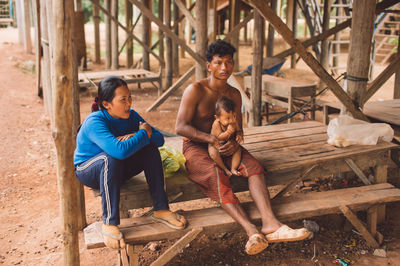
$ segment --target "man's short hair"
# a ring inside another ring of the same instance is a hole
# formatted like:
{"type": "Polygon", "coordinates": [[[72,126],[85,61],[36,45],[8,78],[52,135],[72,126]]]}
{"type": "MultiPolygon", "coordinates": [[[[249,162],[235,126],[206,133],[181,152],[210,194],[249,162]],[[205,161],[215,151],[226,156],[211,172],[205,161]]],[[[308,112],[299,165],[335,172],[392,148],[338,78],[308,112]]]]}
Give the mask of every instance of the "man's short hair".
{"type": "Polygon", "coordinates": [[[236,48],[234,47],[229,43],[222,40],[216,40],[216,41],[212,43],[207,47],[206,54],[206,58],[208,62],[211,62],[215,54],[222,57],[227,55],[231,55],[229,56],[233,57],[233,55],[236,51],[236,48]]]}
{"type": "Polygon", "coordinates": [[[236,106],[234,101],[230,99],[225,96],[223,96],[216,101],[215,110],[216,115],[218,116],[221,114],[221,110],[223,110],[228,113],[230,112],[234,112],[235,106],[236,106]]]}

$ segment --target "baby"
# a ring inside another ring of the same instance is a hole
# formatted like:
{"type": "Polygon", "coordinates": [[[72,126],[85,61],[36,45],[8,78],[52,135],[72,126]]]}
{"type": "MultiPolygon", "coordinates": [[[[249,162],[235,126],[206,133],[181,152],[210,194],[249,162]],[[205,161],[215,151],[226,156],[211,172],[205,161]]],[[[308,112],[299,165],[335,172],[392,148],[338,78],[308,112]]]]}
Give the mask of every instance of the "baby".
{"type": "MultiPolygon", "coordinates": [[[[243,142],[243,133],[239,127],[236,119],[235,108],[235,103],[227,97],[222,97],[217,100],[215,108],[215,120],[212,125],[211,131],[211,135],[215,136],[219,141],[225,142],[232,138],[236,140],[239,144],[243,142]]],[[[219,152],[218,148],[210,144],[208,146],[208,151],[210,156],[223,171],[229,176],[236,175],[238,176],[242,174],[237,170],[240,164],[241,160],[241,149],[240,144],[237,149],[232,156],[232,161],[230,170],[226,167],[223,161],[219,152]]]]}

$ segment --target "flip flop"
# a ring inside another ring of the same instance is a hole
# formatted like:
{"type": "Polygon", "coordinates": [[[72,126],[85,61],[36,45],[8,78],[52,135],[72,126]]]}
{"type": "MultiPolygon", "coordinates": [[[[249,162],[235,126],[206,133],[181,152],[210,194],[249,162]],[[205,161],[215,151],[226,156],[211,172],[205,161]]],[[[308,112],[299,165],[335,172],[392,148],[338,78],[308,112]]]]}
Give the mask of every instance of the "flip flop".
{"type": "Polygon", "coordinates": [[[186,226],[186,224],[181,225],[183,226],[179,226],[169,223],[171,222],[168,222],[173,220],[181,222],[181,215],[177,214],[179,213],[174,213],[175,215],[175,217],[171,217],[159,218],[155,217],[153,213],[151,216],[151,217],[154,221],[162,223],[173,229],[179,230],[183,230],[186,226]]]}
{"type": "Polygon", "coordinates": [[[286,225],[283,225],[274,232],[265,235],[268,242],[274,243],[272,242],[283,242],[298,241],[306,239],[309,235],[310,233],[306,228],[294,229],[291,228],[286,225]]]}
{"type": "Polygon", "coordinates": [[[120,246],[120,240],[123,239],[123,235],[120,231],[119,234],[120,235],[115,235],[108,232],[102,230],[101,224],[100,223],[97,229],[101,233],[103,240],[104,244],[108,247],[111,248],[115,249],[114,248],[107,245],[107,241],[106,241],[105,237],[110,238],[114,240],[117,240],[120,247],[116,249],[122,249],[124,248],[120,246]]]}
{"type": "Polygon", "coordinates": [[[248,240],[245,247],[245,250],[248,255],[254,255],[259,253],[268,247],[268,242],[264,235],[259,233],[258,233],[251,235],[248,240]]]}

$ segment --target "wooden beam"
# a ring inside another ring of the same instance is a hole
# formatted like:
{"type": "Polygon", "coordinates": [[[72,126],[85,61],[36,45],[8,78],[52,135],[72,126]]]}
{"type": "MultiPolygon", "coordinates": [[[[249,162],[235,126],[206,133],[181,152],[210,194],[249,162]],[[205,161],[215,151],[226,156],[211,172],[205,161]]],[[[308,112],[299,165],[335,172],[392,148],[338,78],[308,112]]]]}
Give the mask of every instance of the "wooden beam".
{"type": "Polygon", "coordinates": [[[252,11],[239,23],[228,33],[226,35],[224,39],[226,42],[234,36],[238,34],[241,28],[245,26],[250,20],[254,18],[254,12],[252,11]]]}
{"type": "Polygon", "coordinates": [[[42,55],[41,50],[42,52],[41,40],[40,9],[40,0],[33,0],[32,2],[34,11],[35,13],[35,44],[36,72],[36,85],[38,93],[38,96],[43,97],[43,89],[41,85],[41,59],[42,55]]]}
{"type": "MultiPolygon", "coordinates": [[[[374,169],[376,179],[376,183],[386,183],[387,181],[387,171],[388,165],[382,164],[378,164],[374,169]]],[[[381,206],[378,206],[377,221],[379,223],[384,222],[386,214],[386,205],[382,204],[381,206]]]]}
{"type": "Polygon", "coordinates": [[[118,0],[111,0],[111,11],[112,17],[116,18],[111,23],[111,69],[117,69],[119,68],[119,64],[118,55],[119,55],[118,50],[118,23],[117,25],[118,19],[118,0]]]}
{"type": "MultiPolygon", "coordinates": [[[[275,31],[273,27],[269,22],[268,25],[268,33],[266,49],[266,57],[271,57],[273,56],[274,44],[274,37],[275,31]]],[[[276,14],[277,8],[277,0],[272,0],[271,3],[271,8],[276,14]]]]}
{"type": "Polygon", "coordinates": [[[150,265],[153,266],[162,266],[166,264],[174,257],[184,248],[197,237],[197,235],[203,231],[203,228],[194,228],[186,234],[181,238],[174,244],[169,248],[150,265]]]}
{"type": "Polygon", "coordinates": [[[23,22],[24,28],[23,26],[24,32],[24,44],[25,52],[30,54],[32,53],[32,49],[31,30],[31,15],[29,2],[31,1],[24,0],[23,3],[23,8],[24,12],[23,17],[23,22]]]}
{"type": "MultiPolygon", "coordinates": [[[[292,35],[295,40],[297,37],[297,1],[295,0],[293,0],[292,7],[292,35]]],[[[297,60],[296,61],[296,56],[297,55],[293,54],[291,56],[291,67],[293,70],[296,66],[297,60]]],[[[289,109],[293,108],[292,107],[291,103],[289,106],[289,109]]],[[[291,118],[287,121],[290,123],[292,119],[291,118]]],[[[291,97],[288,99],[291,100],[291,97]]]]}
{"type": "Polygon", "coordinates": [[[347,63],[347,74],[349,77],[347,81],[347,93],[350,97],[357,107],[363,107],[363,101],[366,91],[369,71],[370,61],[371,42],[374,23],[374,14],[376,6],[376,1],[370,1],[356,0],[353,2],[352,21],[352,29],[350,39],[350,45],[347,63]],[[365,78],[365,81],[357,81],[351,78],[350,77],[365,78]]]}
{"type": "Polygon", "coordinates": [[[341,87],[329,74],[318,62],[304,47],[299,40],[293,38],[292,33],[288,28],[276,14],[268,7],[264,1],[260,0],[249,0],[250,4],[258,10],[263,16],[267,20],[268,20],[281,35],[289,45],[291,45],[294,49],[313,71],[323,82],[325,82],[335,95],[348,109],[352,114],[354,118],[363,120],[368,121],[367,117],[358,109],[355,106],[351,99],[347,94],[341,87]]]}
{"type": "MultiPolygon", "coordinates": [[[[327,38],[326,38],[322,41],[321,45],[320,64],[326,69],[328,69],[329,65],[329,43],[327,38]]],[[[331,10],[332,0],[325,0],[324,3],[323,20],[322,27],[322,31],[325,32],[330,29],[329,28],[330,16],[331,10]]]]}
{"type": "Polygon", "coordinates": [[[137,0],[128,0],[130,1],[138,7],[142,12],[144,16],[146,16],[160,28],[164,31],[165,34],[173,40],[177,42],[181,47],[185,49],[185,51],[189,53],[197,62],[205,65],[206,61],[204,57],[200,56],[199,54],[195,52],[187,45],[186,44],[184,40],[182,40],[177,36],[165,25],[157,18],[152,14],[153,13],[137,0]]]}
{"type": "MultiPolygon", "coordinates": [[[[106,63],[106,67],[108,70],[111,66],[111,16],[104,15],[105,31],[105,51],[106,63]]],[[[93,6],[97,6],[100,10],[101,8],[103,12],[105,15],[107,11],[108,15],[111,8],[111,0],[104,0],[104,6],[103,10],[99,3],[95,2],[95,0],[91,0],[93,6]]]]}
{"type": "MultiPolygon", "coordinates": [[[[173,72],[172,67],[173,69],[172,46],[172,39],[168,36],[167,36],[165,41],[166,55],[165,59],[166,63],[165,84],[165,88],[169,88],[171,85],[173,81],[173,72]]],[[[171,18],[171,0],[164,0],[164,25],[166,25],[170,30],[171,18]]]]}
{"type": "MultiPolygon", "coordinates": [[[[120,27],[126,32],[137,42],[146,50],[150,53],[159,61],[162,66],[164,65],[164,61],[147,46],[124,26],[119,22],[116,19],[116,18],[111,15],[106,9],[94,2],[94,0],[90,0],[93,4],[98,6],[101,11],[108,17],[112,20],[116,22],[119,26],[120,27]]],[[[136,1],[137,3],[137,0],[128,0],[131,1],[136,1]]],[[[104,0],[105,2],[110,0],[104,0]]]]}
{"type": "Polygon", "coordinates": [[[174,0],[175,3],[181,11],[182,13],[189,22],[192,27],[194,28],[196,27],[196,23],[194,18],[190,11],[190,10],[187,9],[185,5],[182,1],[183,0],[174,0]]]}
{"type": "MultiPolygon", "coordinates": [[[[164,60],[165,60],[164,55],[164,34],[163,32],[159,27],[158,32],[158,41],[151,47],[152,51],[158,44],[159,50],[159,56],[164,60]]],[[[158,3],[158,17],[160,21],[164,21],[164,2],[163,0],[159,0],[158,3]]]]}
{"type": "MultiPolygon", "coordinates": [[[[126,64],[128,68],[131,68],[133,64],[133,42],[129,34],[126,34],[126,64]]],[[[133,30],[133,8],[131,3],[127,0],[125,0],[125,15],[126,25],[128,29],[131,33],[133,30]]]]}
{"type": "Polygon", "coordinates": [[[399,72],[400,66],[400,57],[398,57],[386,67],[367,87],[367,90],[364,96],[363,102],[363,106],[379,89],[396,71],[399,72]]]}
{"type": "MultiPolygon", "coordinates": [[[[151,45],[150,38],[151,38],[150,34],[151,30],[151,23],[149,19],[145,16],[142,16],[142,40],[144,45],[148,47],[152,46],[151,45]]],[[[148,70],[150,70],[150,63],[149,50],[143,49],[142,54],[142,65],[143,69],[148,70]]],[[[150,10],[150,4],[151,6],[150,0],[141,0],[143,5],[148,9],[150,10]]]]}
{"type": "Polygon", "coordinates": [[[369,180],[362,171],[357,165],[351,158],[346,158],[345,161],[352,170],[354,171],[364,184],[365,185],[371,185],[371,182],[369,180]]]}
{"type": "MultiPolygon", "coordinates": [[[[228,0],[230,1],[229,8],[229,13],[230,11],[229,18],[229,30],[231,30],[239,23],[240,19],[240,1],[238,0],[228,0]]],[[[233,58],[233,59],[235,63],[234,67],[234,71],[239,71],[239,63],[240,65],[239,58],[240,60],[239,53],[239,34],[234,34],[231,39],[230,37],[230,42],[236,49],[236,53],[234,53],[233,58]]]]}
{"type": "Polygon", "coordinates": [[[73,27],[72,23],[73,13],[73,5],[65,4],[65,1],[57,0],[53,2],[53,15],[52,19],[53,23],[54,35],[53,54],[54,58],[52,66],[54,70],[53,85],[54,83],[54,121],[52,133],[56,148],[57,156],[57,173],[61,206],[63,258],[64,265],[79,265],[79,259],[78,222],[77,213],[79,213],[76,192],[79,188],[79,182],[75,176],[73,161],[73,157],[75,142],[73,128],[74,119],[72,115],[73,109],[73,90],[77,88],[77,68],[76,59],[73,55],[73,27]]]}
{"type": "Polygon", "coordinates": [[[249,127],[260,126],[261,124],[261,104],[262,74],[263,55],[264,32],[265,22],[262,16],[257,12],[255,12],[254,17],[254,23],[253,50],[253,58],[251,80],[251,91],[250,95],[251,103],[251,107],[249,123],[249,127]]]}
{"type": "MultiPolygon", "coordinates": [[[[100,22],[99,9],[96,5],[92,5],[93,18],[94,28],[94,39],[95,45],[94,43],[95,54],[95,58],[94,63],[96,64],[100,64],[101,62],[100,40],[100,22]]],[[[99,3],[99,0],[93,0],[97,3],[99,3]]]]}
{"type": "Polygon", "coordinates": [[[375,239],[371,234],[365,227],[363,224],[351,210],[346,206],[340,206],[340,209],[345,216],[351,223],[362,235],[365,239],[368,245],[374,248],[380,247],[379,246],[379,245],[375,239]]]}
{"type": "MultiPolygon", "coordinates": [[[[400,67],[398,67],[395,75],[394,88],[393,99],[400,99],[400,67]]],[[[400,57],[400,36],[399,34],[398,40],[397,57],[397,61],[400,57]]]]}
{"type": "Polygon", "coordinates": [[[153,111],[167,99],[173,92],[184,84],[195,72],[195,68],[193,65],[186,73],[182,75],[182,77],[178,80],[161,95],[146,111],[147,112],[153,111]]]}
{"type": "MultiPolygon", "coordinates": [[[[207,41],[208,37],[207,30],[207,7],[208,5],[206,0],[201,1],[196,1],[195,11],[196,25],[196,41],[195,45],[197,54],[204,58],[205,58],[205,54],[207,46],[207,41]]],[[[206,66],[205,62],[198,61],[195,63],[196,69],[195,77],[197,81],[204,78],[207,76],[206,66]]]]}
{"type": "MultiPolygon", "coordinates": [[[[172,53],[173,69],[173,73],[174,77],[178,77],[179,75],[179,48],[177,43],[173,41],[172,46],[172,53]]],[[[176,27],[174,27],[173,31],[175,34],[175,35],[179,36],[179,23],[176,22],[179,20],[179,10],[176,4],[174,2],[173,7],[172,18],[176,27]]]]}
{"type": "MultiPolygon", "coordinates": [[[[302,42],[301,44],[306,48],[321,41],[338,32],[344,29],[345,29],[351,25],[351,19],[349,19],[342,23],[341,23],[325,32],[322,33],[316,36],[314,36],[302,42]]],[[[292,54],[296,53],[295,49],[294,48],[290,48],[286,50],[279,53],[280,54],[275,55],[275,57],[284,58],[292,54]]]]}

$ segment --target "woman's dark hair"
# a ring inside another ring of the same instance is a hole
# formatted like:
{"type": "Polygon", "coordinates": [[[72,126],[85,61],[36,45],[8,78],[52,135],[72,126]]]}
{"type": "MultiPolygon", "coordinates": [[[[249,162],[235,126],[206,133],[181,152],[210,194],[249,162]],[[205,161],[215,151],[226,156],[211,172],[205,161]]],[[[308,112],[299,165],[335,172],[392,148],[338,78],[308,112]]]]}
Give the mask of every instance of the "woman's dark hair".
{"type": "Polygon", "coordinates": [[[235,108],[235,102],[232,100],[224,96],[217,100],[215,107],[215,112],[218,117],[221,113],[221,110],[223,110],[228,113],[231,112],[233,112],[235,108]]]}
{"type": "Polygon", "coordinates": [[[222,40],[216,40],[216,41],[212,43],[207,47],[206,54],[206,58],[208,62],[211,62],[215,54],[222,57],[227,55],[231,55],[229,56],[233,57],[233,55],[236,51],[236,48],[234,47],[229,43],[222,40]]]}
{"type": "MultiPolygon", "coordinates": [[[[98,96],[97,103],[101,110],[105,109],[103,105],[102,104],[103,101],[111,102],[115,96],[115,91],[118,87],[125,86],[127,87],[127,83],[122,79],[116,76],[108,76],[101,81],[98,87],[98,96]]],[[[92,105],[92,112],[95,108],[92,105]]],[[[95,102],[96,104],[96,100],[95,98],[95,102]]]]}

